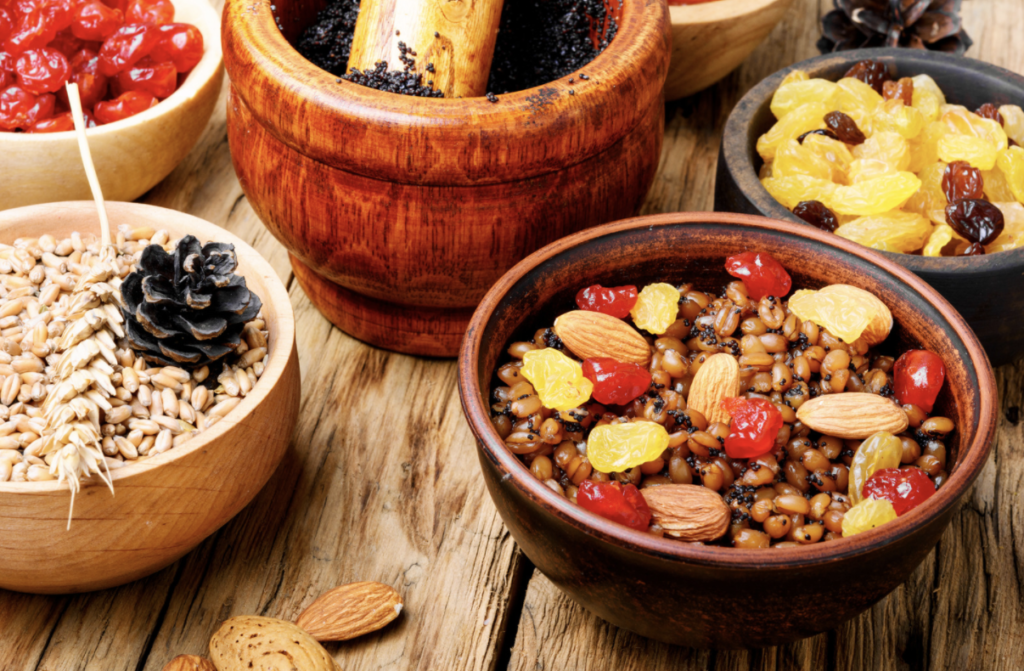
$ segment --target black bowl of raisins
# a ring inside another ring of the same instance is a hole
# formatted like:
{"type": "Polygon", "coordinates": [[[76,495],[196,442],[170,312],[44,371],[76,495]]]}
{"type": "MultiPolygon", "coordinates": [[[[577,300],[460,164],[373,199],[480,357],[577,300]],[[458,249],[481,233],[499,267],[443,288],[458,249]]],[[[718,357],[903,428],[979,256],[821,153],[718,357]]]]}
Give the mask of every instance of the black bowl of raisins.
{"type": "MultiPolygon", "coordinates": [[[[861,80],[879,90],[887,84],[893,92],[900,78],[926,74],[939,85],[949,104],[961,105],[971,110],[992,109],[1004,105],[1024,106],[1024,77],[982,61],[928,51],[883,48],[845,51],[809,59],[775,73],[758,84],[737,104],[726,124],[717,170],[715,210],[762,215],[776,219],[804,223],[807,219],[828,230],[837,224],[828,218],[832,212],[801,203],[796,208],[803,220],[772,196],[758,178],[764,162],[756,149],[758,140],[777,122],[770,108],[772,98],[788,74],[799,69],[810,77],[836,81],[847,75],[854,66],[872,60],[885,66],[861,67],[861,80]]],[[[993,233],[993,207],[985,199],[950,203],[946,211],[947,223],[969,242],[979,243],[961,247],[959,256],[926,256],[916,253],[879,252],[920,276],[940,292],[957,309],[976,332],[994,366],[1010,363],[1024,355],[1024,247],[980,255],[993,233]]],[[[834,137],[841,119],[831,119],[818,133],[834,137]]]]}

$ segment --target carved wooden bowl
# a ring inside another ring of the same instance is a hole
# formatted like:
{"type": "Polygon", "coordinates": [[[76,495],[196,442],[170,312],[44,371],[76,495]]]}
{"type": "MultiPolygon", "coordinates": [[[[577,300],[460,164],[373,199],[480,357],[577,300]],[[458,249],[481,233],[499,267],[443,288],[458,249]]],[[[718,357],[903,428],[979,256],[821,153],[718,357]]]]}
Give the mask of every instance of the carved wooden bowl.
{"type": "MultiPolygon", "coordinates": [[[[111,227],[123,224],[167,229],[175,237],[191,233],[201,240],[233,243],[246,284],[261,298],[269,333],[269,358],[265,371],[251,392],[224,419],[182,445],[145,460],[111,471],[115,495],[94,476],[76,496],[72,526],[66,530],[70,496],[66,485],[50,482],[0,483],[0,588],[33,593],[63,593],[89,591],[120,585],[156,572],[181,557],[227,522],[255,497],[284,457],[299,412],[300,382],[293,314],[287,291],[269,264],[245,242],[213,224],[176,211],[133,203],[108,203],[111,227]]],[[[37,237],[46,232],[60,237],[73,231],[99,233],[99,222],[93,202],[71,202],[20,208],[0,213],[0,240],[8,244],[19,237],[37,237]]]]}
{"type": "MultiPolygon", "coordinates": [[[[90,149],[104,195],[108,200],[129,201],[137,199],[163,179],[187,156],[205,130],[221,91],[223,75],[218,16],[208,0],[175,0],[175,21],[194,24],[202,33],[205,50],[203,57],[178,90],[154,107],[130,118],[88,130],[90,149]]],[[[41,203],[91,199],[91,194],[80,156],[76,133],[70,131],[48,134],[0,133],[0,210],[41,203]]]]}
{"type": "Polygon", "coordinates": [[[290,251],[296,276],[315,305],[334,323],[355,337],[385,348],[416,354],[454,356],[474,306],[497,278],[528,253],[570,232],[633,214],[651,185],[658,164],[664,124],[663,85],[668,67],[670,34],[666,5],[639,0],[622,2],[619,32],[605,52],[578,73],[536,88],[500,96],[497,104],[484,99],[424,99],[385,93],[343,81],[307,62],[288,43],[312,22],[325,0],[274,0],[285,33],[276,27],[269,2],[227,0],[223,20],[225,62],[232,84],[228,107],[228,133],[234,165],[245,194],[266,226],[290,251]]]}
{"type": "MultiPolygon", "coordinates": [[[[781,220],[804,223],[768,194],[757,176],[762,162],[756,151],[756,141],[774,122],[769,101],[787,73],[794,69],[806,70],[810,76],[838,80],[854,63],[867,59],[879,59],[895,67],[900,76],[927,74],[937,82],[951,104],[961,104],[975,110],[984,103],[1024,105],[1024,77],[982,61],[929,51],[906,49],[866,49],[842,52],[809,59],[771,75],[746,94],[732,111],[725,127],[716,178],[715,210],[759,214],[781,220]]],[[[1024,248],[994,254],[972,257],[940,258],[884,252],[885,257],[909,269],[933,286],[961,313],[977,334],[993,364],[999,366],[1024,356],[1024,248]]]]}
{"type": "Polygon", "coordinates": [[[651,638],[689,646],[726,648],[777,645],[831,629],[863,611],[904,582],[934,546],[987,459],[996,424],[997,393],[991,367],[977,339],[957,312],[921,279],[877,253],[816,229],[752,216],[711,213],[689,213],[641,217],[603,226],[562,239],[530,256],[507,273],[483,299],[470,324],[459,359],[459,385],[464,410],[479,444],[478,454],[484,479],[504,522],[530,560],[572,598],[606,621],[651,638]],[[948,482],[924,504],[887,525],[852,537],[798,548],[751,550],[685,544],[629,529],[585,511],[547,488],[508,450],[489,420],[489,395],[496,367],[510,341],[520,339],[572,307],[576,291],[582,286],[694,281],[699,289],[717,291],[732,279],[724,272],[725,257],[745,250],[767,250],[791,272],[794,288],[817,288],[832,283],[848,283],[871,291],[891,308],[896,325],[886,344],[894,350],[920,346],[938,353],[947,367],[947,383],[936,404],[936,414],[953,418],[958,429],[949,442],[951,470],[948,482]]]}

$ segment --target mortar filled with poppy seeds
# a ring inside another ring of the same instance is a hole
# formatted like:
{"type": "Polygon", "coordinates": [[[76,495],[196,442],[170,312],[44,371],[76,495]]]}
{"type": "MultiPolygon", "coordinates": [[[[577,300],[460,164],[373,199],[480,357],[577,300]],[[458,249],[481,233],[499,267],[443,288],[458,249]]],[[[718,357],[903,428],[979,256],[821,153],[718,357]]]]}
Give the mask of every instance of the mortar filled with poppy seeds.
{"type": "MultiPolygon", "coordinates": [[[[296,277],[313,303],[336,325],[357,338],[387,349],[422,355],[454,356],[476,303],[505,270],[536,249],[574,231],[634,214],[645,196],[656,172],[664,126],[663,88],[670,51],[670,28],[665,5],[639,0],[535,0],[504,3],[485,89],[475,96],[439,97],[430,67],[439,63],[436,51],[409,45],[387,63],[353,72],[347,63],[360,5],[354,0],[227,0],[223,24],[225,63],[232,82],[228,104],[228,133],[235,170],[251,205],[271,232],[288,248],[296,277]]],[[[441,29],[433,35],[442,42],[448,37],[441,29]]]]}

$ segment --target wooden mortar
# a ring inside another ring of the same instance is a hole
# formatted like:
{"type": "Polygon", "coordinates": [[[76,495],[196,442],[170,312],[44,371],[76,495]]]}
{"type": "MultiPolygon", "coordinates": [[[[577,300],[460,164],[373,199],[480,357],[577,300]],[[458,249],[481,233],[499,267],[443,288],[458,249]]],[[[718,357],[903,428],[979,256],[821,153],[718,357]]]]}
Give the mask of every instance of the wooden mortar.
{"type": "Polygon", "coordinates": [[[663,86],[667,72],[671,37],[666,5],[639,0],[626,0],[614,11],[620,30],[606,51],[580,71],[536,88],[499,96],[497,104],[484,99],[426,99],[385,93],[340,80],[306,61],[289,45],[324,7],[324,0],[274,0],[285,32],[278,29],[268,1],[227,0],[223,20],[224,61],[232,82],[228,103],[228,134],[234,166],[245,194],[265,225],[290,251],[296,276],[313,303],[336,325],[359,339],[399,352],[454,357],[476,302],[507,269],[537,248],[580,229],[633,214],[645,196],[658,166],[664,123],[663,86]]]}

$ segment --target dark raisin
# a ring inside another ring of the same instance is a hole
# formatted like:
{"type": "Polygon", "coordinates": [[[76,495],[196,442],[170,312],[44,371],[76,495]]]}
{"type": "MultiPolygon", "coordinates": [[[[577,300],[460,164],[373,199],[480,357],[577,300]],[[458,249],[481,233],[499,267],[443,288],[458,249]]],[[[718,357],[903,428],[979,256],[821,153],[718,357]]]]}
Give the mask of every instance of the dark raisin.
{"type": "Polygon", "coordinates": [[[1004,125],[1004,120],[997,107],[991,103],[986,103],[976,110],[976,114],[980,117],[997,121],[1000,125],[1004,125]]]}
{"type": "Polygon", "coordinates": [[[966,199],[984,199],[983,178],[981,171],[973,167],[967,161],[953,161],[947,165],[942,178],[942,189],[949,204],[966,199]]]}
{"type": "Polygon", "coordinates": [[[881,95],[883,91],[884,82],[892,80],[887,67],[882,61],[865,60],[856,64],[848,70],[844,76],[859,79],[870,86],[881,95]]]}
{"type": "Polygon", "coordinates": [[[985,254],[985,250],[982,244],[976,243],[972,243],[966,248],[964,250],[960,255],[965,256],[972,256],[981,255],[985,254]]]}
{"type": "Polygon", "coordinates": [[[828,127],[836,136],[841,141],[847,144],[855,145],[859,145],[865,142],[866,138],[852,117],[840,111],[833,111],[824,116],[824,121],[828,127]]]}
{"type": "Polygon", "coordinates": [[[965,199],[947,206],[945,211],[947,223],[960,235],[970,241],[984,245],[990,244],[1004,231],[1004,218],[1000,209],[987,200],[975,199],[965,199]]]}
{"type": "Polygon", "coordinates": [[[804,139],[810,135],[821,135],[838,141],[840,139],[832,131],[824,129],[820,129],[809,131],[804,133],[798,137],[798,142],[803,145],[804,139]]]}
{"type": "Polygon", "coordinates": [[[812,200],[800,202],[793,210],[793,214],[808,223],[828,232],[834,232],[839,226],[839,222],[835,214],[826,206],[822,202],[812,200]]]}
{"type": "Polygon", "coordinates": [[[911,78],[904,77],[896,81],[887,81],[883,83],[883,98],[886,100],[893,100],[897,99],[902,100],[903,104],[907,106],[911,106],[913,102],[913,96],[914,84],[911,78]]]}

